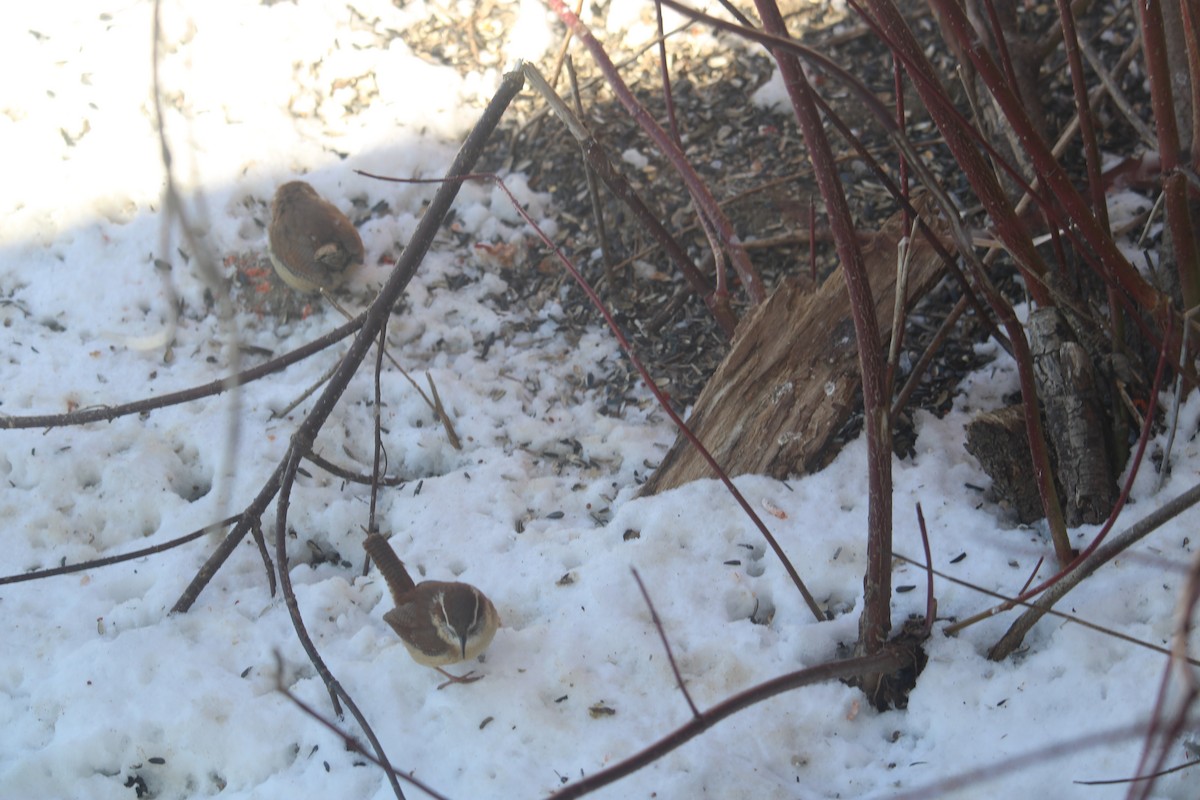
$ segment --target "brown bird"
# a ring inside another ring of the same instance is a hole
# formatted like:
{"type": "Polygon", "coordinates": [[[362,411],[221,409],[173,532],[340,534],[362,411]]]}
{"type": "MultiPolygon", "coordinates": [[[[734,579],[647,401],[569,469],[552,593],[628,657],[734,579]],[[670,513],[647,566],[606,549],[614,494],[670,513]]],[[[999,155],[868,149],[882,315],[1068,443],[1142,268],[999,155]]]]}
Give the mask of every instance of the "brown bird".
{"type": "Polygon", "coordinates": [[[468,683],[481,679],[472,672],[460,677],[444,671],[441,666],[476,658],[488,647],[501,623],[498,613],[489,599],[473,585],[457,582],[425,581],[416,585],[385,538],[377,533],[370,533],[362,544],[387,582],[396,607],[384,614],[384,619],[393,628],[416,662],[436,669],[450,680],[438,686],[440,690],[451,683],[468,683]]]}
{"type": "Polygon", "coordinates": [[[332,290],[341,284],[364,261],[364,247],[357,229],[337,207],[320,197],[310,185],[300,180],[282,184],[277,190],[272,205],[272,218],[268,230],[270,258],[277,273],[285,283],[304,294],[332,290]]]}

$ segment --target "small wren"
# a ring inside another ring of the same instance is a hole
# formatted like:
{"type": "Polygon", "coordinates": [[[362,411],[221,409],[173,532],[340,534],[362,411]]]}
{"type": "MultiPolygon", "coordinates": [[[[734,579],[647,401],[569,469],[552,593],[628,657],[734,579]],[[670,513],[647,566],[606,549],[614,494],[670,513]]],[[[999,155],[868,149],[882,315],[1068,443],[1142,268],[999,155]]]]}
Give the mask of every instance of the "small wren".
{"type": "Polygon", "coordinates": [[[377,533],[370,533],[363,542],[364,548],[375,562],[389,587],[396,607],[384,614],[384,619],[392,627],[416,662],[436,669],[450,680],[438,686],[440,690],[451,683],[468,683],[481,679],[472,672],[460,677],[447,672],[440,667],[476,658],[488,647],[501,623],[500,617],[490,600],[474,586],[458,582],[426,581],[416,585],[385,538],[377,533]]]}
{"type": "Polygon", "coordinates": [[[270,259],[277,273],[286,284],[303,293],[315,293],[335,289],[355,270],[363,264],[364,247],[357,229],[339,209],[319,196],[312,186],[302,181],[291,181],[280,186],[275,193],[268,233],[270,259]]]}

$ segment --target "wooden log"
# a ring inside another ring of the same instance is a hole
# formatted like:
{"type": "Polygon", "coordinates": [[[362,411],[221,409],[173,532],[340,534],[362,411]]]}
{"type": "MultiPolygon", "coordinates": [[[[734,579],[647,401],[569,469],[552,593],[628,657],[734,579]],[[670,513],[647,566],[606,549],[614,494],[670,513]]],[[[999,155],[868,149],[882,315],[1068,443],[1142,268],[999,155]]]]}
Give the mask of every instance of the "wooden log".
{"type": "MultiPolygon", "coordinates": [[[[772,295],[740,321],[732,347],[701,393],[687,423],[730,476],[753,473],[779,477],[809,473],[827,464],[835,454],[830,443],[852,412],[860,383],[856,337],[840,265],[816,291],[806,291],[796,279],[784,279],[772,295]]],[[[895,214],[863,247],[884,348],[889,345],[895,302],[898,243],[907,234],[901,214],[895,214]]],[[[639,493],[647,495],[674,488],[696,479],[715,477],[706,462],[684,437],[680,436],[639,493]]],[[[919,234],[912,243],[907,294],[909,307],[935,285],[944,268],[932,247],[919,234]]],[[[953,251],[944,223],[930,223],[947,250],[953,251]]]]}
{"type": "Polygon", "coordinates": [[[1044,517],[1040,495],[1035,480],[1025,424],[1024,411],[1022,405],[1012,405],[998,410],[981,412],[966,426],[965,449],[979,461],[983,470],[992,480],[988,498],[1002,508],[1012,512],[1019,523],[1028,524],[1044,517]]]}
{"type": "Polygon", "coordinates": [[[1056,307],[1042,307],[1031,312],[1028,326],[1034,371],[1046,422],[1046,437],[1052,450],[1056,476],[1068,525],[1099,524],[1106,520],[1118,496],[1118,489],[1112,464],[1113,458],[1106,434],[1108,423],[1091,359],[1083,347],[1078,342],[1063,316],[1056,307]]]}

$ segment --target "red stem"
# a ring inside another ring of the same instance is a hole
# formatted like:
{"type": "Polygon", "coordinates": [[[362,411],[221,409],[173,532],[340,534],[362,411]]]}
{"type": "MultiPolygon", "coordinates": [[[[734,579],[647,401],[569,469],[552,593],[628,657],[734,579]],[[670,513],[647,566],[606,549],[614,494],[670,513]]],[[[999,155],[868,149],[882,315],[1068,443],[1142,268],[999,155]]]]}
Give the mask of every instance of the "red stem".
{"type": "MultiPolygon", "coordinates": [[[[842,190],[836,165],[811,88],[795,53],[775,46],[772,50],[788,92],[826,209],[847,288],[857,340],[864,401],[864,424],[867,442],[869,494],[867,568],[864,578],[864,605],[860,623],[859,651],[868,654],[877,653],[886,641],[890,627],[892,519],[891,430],[885,385],[886,371],[871,289],[849,206],[842,190]]],[[[773,0],[755,0],[764,30],[782,38],[788,35],[782,16],[773,0]]]]}
{"type": "Polygon", "coordinates": [[[1189,205],[1186,178],[1179,170],[1181,163],[1180,144],[1171,83],[1172,76],[1167,58],[1167,46],[1159,0],[1138,0],[1137,5],[1141,14],[1144,54],[1151,92],[1151,99],[1158,139],[1162,174],[1164,178],[1164,207],[1173,245],[1177,272],[1185,310],[1200,304],[1200,260],[1189,205]]]}
{"type": "Polygon", "coordinates": [[[757,304],[766,299],[766,291],[732,225],[709,190],[672,138],[636,99],[625,84],[617,68],[586,25],[560,0],[548,0],[550,6],[572,33],[588,50],[601,73],[618,99],[634,120],[651,139],[662,154],[674,167],[682,179],[700,214],[707,219],[716,231],[722,246],[727,250],[750,299],[757,304]]]}

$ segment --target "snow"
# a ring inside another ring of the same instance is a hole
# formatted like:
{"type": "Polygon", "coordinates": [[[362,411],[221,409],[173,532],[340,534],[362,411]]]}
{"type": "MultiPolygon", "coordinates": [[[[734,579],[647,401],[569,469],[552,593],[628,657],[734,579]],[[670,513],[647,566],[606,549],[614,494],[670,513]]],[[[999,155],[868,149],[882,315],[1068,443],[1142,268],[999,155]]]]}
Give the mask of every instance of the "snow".
{"type": "MultiPolygon", "coordinates": [[[[450,797],[536,797],[628,757],[690,719],[630,569],[645,580],[691,695],[701,710],[776,675],[830,661],[856,636],[865,553],[866,493],[865,443],[853,441],[823,473],[784,482],[750,475],[736,480],[833,620],[816,624],[775,557],[719,482],[701,481],[655,498],[635,499],[635,482],[660,460],[674,433],[643,390],[621,420],[598,414],[600,384],[619,349],[599,325],[572,345],[547,312],[482,357],[482,343],[522,318],[496,304],[505,272],[443,238],[424,263],[391,330],[391,350],[413,374],[432,373],[465,445],[454,452],[424,405],[390,367],[384,374],[384,424],[390,471],[413,479],[381,494],[380,524],[419,577],[469,581],[492,597],[504,621],[474,684],[437,691],[438,675],[414,663],[381,617],[392,603],[376,573],[360,576],[369,492],[307,465],[290,502],[290,573],[310,636],[398,765],[450,797]],[[309,540],[340,559],[314,565],[309,540]]],[[[225,324],[205,304],[206,282],[174,237],[161,246],[161,169],[150,95],[150,3],[99,13],[91,3],[14,5],[0,39],[9,81],[0,118],[5,180],[0,185],[0,413],[23,416],[139,399],[208,382],[230,373],[233,342],[284,353],[341,324],[330,308],[286,324],[244,313],[225,324]],[[155,257],[172,264],[165,281],[155,257]]],[[[391,797],[385,777],[276,690],[276,653],[288,689],[329,718],[329,697],[297,641],[282,598],[269,596],[258,551],[247,538],[186,615],[168,611],[220,538],[214,535],[139,561],[0,588],[0,797],[156,798],[391,797]]],[[[164,3],[166,119],[182,189],[216,253],[266,250],[262,221],[275,185],[302,175],[343,210],[386,201],[393,213],[362,225],[369,265],[350,286],[360,305],[382,281],[434,189],[374,182],[351,171],[440,176],[500,78],[499,66],[466,76],[423,60],[392,35],[435,11],[433,4],[372,1],[262,4],[231,0],[209,4],[164,3]]],[[[857,690],[832,682],[785,693],[736,715],[645,769],[600,792],[603,797],[891,797],[979,767],[1000,766],[949,796],[1118,797],[1125,788],[1072,783],[1132,775],[1141,743],[1127,736],[1041,760],[1018,760],[1044,746],[1142,721],[1151,712],[1165,657],[1055,618],[1039,623],[1017,660],[989,663],[984,654],[1013,617],[1008,613],[949,638],[936,631],[908,710],[876,714],[857,690]]],[[[245,507],[277,465],[308,403],[285,419],[272,418],[340,357],[338,347],[232,394],[89,426],[0,432],[0,513],[5,521],[2,576],[128,552],[194,531],[245,507]]],[[[1043,529],[1014,527],[977,492],[988,481],[963,447],[963,423],[1016,388],[1013,364],[991,345],[996,361],[968,379],[944,420],[919,413],[916,457],[895,463],[896,551],[920,559],[914,504],[923,504],[936,567],[988,590],[1014,594],[1050,547],[1043,529]]],[[[1169,643],[1185,568],[1195,548],[1194,513],[1170,523],[1068,596],[1063,609],[1158,645],[1169,643]]],[[[361,370],[316,442],[318,453],[363,473],[371,462],[373,384],[361,370]]],[[[1140,474],[1121,528],[1192,486],[1200,469],[1199,397],[1186,400],[1173,473],[1159,494],[1152,468],[1140,474]]],[[[464,186],[454,224],[484,244],[522,243],[529,234],[495,187],[464,186]]],[[[517,51],[534,59],[557,48],[540,5],[525,2],[517,51]]],[[[924,612],[923,572],[898,561],[894,619],[924,612]]],[[[973,590],[938,580],[939,616],[963,618],[993,604],[973,590]]],[[[507,184],[553,231],[555,203],[512,175],[507,184]]],[[[1159,798],[1194,797],[1194,775],[1186,771],[1158,781],[1159,798]]],[[[1083,545],[1096,530],[1072,532],[1083,545]]]]}

